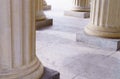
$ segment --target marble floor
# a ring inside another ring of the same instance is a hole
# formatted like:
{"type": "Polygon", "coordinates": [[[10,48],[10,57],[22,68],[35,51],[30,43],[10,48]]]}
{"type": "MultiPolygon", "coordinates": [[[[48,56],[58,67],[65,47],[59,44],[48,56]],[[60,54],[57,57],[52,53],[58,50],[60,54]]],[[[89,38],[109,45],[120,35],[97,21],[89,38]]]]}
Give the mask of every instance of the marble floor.
{"type": "Polygon", "coordinates": [[[52,27],[45,29],[36,31],[36,49],[37,55],[44,65],[52,69],[59,71],[61,75],[61,79],[120,79],[120,52],[118,51],[113,51],[101,49],[91,45],[90,46],[85,44],[81,42],[76,42],[76,33],[84,29],[83,28],[82,26],[86,26],[88,24],[89,20],[89,19],[78,18],[72,17],[64,16],[62,12],[56,12],[56,14],[53,10],[53,12],[46,12],[48,17],[52,17],[54,19],[54,23],[52,27]]]}

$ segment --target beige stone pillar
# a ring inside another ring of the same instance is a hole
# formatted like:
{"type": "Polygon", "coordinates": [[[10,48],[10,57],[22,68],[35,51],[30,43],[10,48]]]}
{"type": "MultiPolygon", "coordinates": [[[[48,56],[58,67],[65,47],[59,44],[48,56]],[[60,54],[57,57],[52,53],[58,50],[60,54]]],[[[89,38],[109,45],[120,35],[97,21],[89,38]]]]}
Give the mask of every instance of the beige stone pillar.
{"type": "Polygon", "coordinates": [[[46,1],[47,0],[43,0],[43,10],[51,10],[51,5],[48,5],[46,1]]]}
{"type": "Polygon", "coordinates": [[[35,4],[34,0],[0,0],[1,9],[0,10],[0,79],[40,79],[43,73],[43,69],[44,71],[42,64],[41,64],[36,56],[35,51],[35,14],[35,4]]]}
{"type": "Polygon", "coordinates": [[[73,6],[71,10],[70,11],[66,11],[65,10],[64,15],[76,17],[81,18],[89,18],[90,16],[90,0],[73,0],[73,6]]]}
{"type": "Polygon", "coordinates": [[[48,26],[52,26],[53,22],[53,20],[48,18],[48,16],[47,18],[43,11],[43,0],[35,0],[36,8],[36,29],[39,30],[37,29],[42,29],[48,27],[48,26]]]}
{"type": "Polygon", "coordinates": [[[85,28],[85,32],[90,35],[98,36],[102,37],[113,38],[120,38],[120,4],[119,6],[120,0],[90,0],[92,1],[91,12],[91,17],[90,24],[85,28]]]}
{"type": "Polygon", "coordinates": [[[43,6],[47,6],[47,2],[44,0],[43,1],[43,6]]]}
{"type": "Polygon", "coordinates": [[[46,18],[46,17],[43,11],[43,0],[35,0],[36,8],[36,20],[39,21],[47,19],[46,18]]]}
{"type": "Polygon", "coordinates": [[[74,6],[72,10],[74,11],[83,12],[89,12],[90,10],[90,0],[73,0],[73,4],[74,6]]]}

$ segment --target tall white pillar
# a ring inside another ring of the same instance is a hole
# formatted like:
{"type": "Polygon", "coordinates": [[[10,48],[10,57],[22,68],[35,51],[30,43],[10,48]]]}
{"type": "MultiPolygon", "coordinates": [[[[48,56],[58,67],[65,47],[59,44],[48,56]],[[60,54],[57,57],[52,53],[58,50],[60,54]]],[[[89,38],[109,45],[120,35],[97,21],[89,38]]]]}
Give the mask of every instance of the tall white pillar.
{"type": "Polygon", "coordinates": [[[73,0],[73,5],[74,5],[72,10],[74,11],[83,12],[89,12],[90,10],[90,0],[73,0]]]}
{"type": "Polygon", "coordinates": [[[120,1],[120,0],[90,0],[92,1],[91,10],[91,19],[89,25],[85,28],[85,32],[90,35],[102,37],[113,38],[120,38],[120,3],[119,5],[120,1]]]}
{"type": "Polygon", "coordinates": [[[41,75],[42,76],[44,69],[42,65],[39,61],[37,57],[36,58],[35,49],[35,10],[35,1],[33,0],[0,0],[1,9],[0,12],[0,79],[40,79],[41,75]]]}

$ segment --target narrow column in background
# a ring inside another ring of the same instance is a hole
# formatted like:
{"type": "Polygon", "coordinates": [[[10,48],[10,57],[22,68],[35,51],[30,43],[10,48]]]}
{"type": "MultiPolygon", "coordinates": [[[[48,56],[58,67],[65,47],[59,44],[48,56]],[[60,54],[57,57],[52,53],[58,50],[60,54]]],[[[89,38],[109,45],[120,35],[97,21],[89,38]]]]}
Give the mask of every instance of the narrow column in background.
{"type": "Polygon", "coordinates": [[[43,10],[51,10],[51,5],[48,5],[46,1],[47,0],[43,0],[43,10]]]}
{"type": "Polygon", "coordinates": [[[47,19],[46,18],[46,17],[43,11],[43,0],[35,0],[36,8],[36,21],[39,21],[47,19]]]}
{"type": "Polygon", "coordinates": [[[72,11],[65,11],[65,15],[77,17],[84,18],[89,18],[90,16],[90,0],[73,0],[73,6],[71,10],[72,11]]]}
{"type": "Polygon", "coordinates": [[[35,0],[36,8],[36,29],[39,30],[37,29],[42,29],[52,25],[53,24],[53,20],[52,19],[48,19],[44,13],[43,10],[43,0],[35,0]]]}
{"type": "Polygon", "coordinates": [[[90,10],[90,0],[74,0],[73,2],[73,6],[74,5],[72,9],[73,11],[82,12],[89,12],[90,10]]]}

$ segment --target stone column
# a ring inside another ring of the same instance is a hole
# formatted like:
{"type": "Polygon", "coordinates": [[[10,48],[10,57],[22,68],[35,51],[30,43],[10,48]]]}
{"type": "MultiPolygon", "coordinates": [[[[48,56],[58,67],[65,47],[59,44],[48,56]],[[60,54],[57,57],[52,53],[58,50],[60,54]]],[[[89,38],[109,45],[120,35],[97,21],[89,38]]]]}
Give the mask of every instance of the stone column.
{"type": "Polygon", "coordinates": [[[65,13],[65,15],[77,17],[82,18],[89,18],[90,16],[90,0],[73,0],[73,5],[72,10],[68,11],[65,11],[64,15],[65,13]]]}
{"type": "Polygon", "coordinates": [[[46,17],[43,11],[43,0],[35,0],[36,8],[36,21],[39,21],[47,19],[46,18],[46,17]]]}
{"type": "Polygon", "coordinates": [[[44,0],[43,1],[43,6],[47,6],[47,2],[44,0]]]}
{"type": "Polygon", "coordinates": [[[35,51],[35,14],[35,4],[34,0],[0,0],[1,9],[0,12],[0,79],[38,79],[42,76],[44,68],[43,68],[42,64],[41,64],[36,56],[35,51]]]}
{"type": "Polygon", "coordinates": [[[85,28],[85,32],[90,35],[102,37],[111,38],[120,38],[120,4],[119,6],[120,0],[90,0],[92,1],[91,10],[91,17],[89,25],[85,28]]]}
{"type": "Polygon", "coordinates": [[[43,1],[43,10],[51,10],[51,5],[48,5],[46,1],[44,0],[43,1]]]}
{"type": "Polygon", "coordinates": [[[90,10],[90,0],[73,0],[73,4],[74,6],[72,10],[74,11],[83,12],[89,12],[90,10]]]}
{"type": "Polygon", "coordinates": [[[48,16],[47,18],[43,11],[43,0],[35,0],[36,8],[36,29],[42,29],[52,25],[53,24],[53,20],[52,19],[48,19],[48,16]]]}

